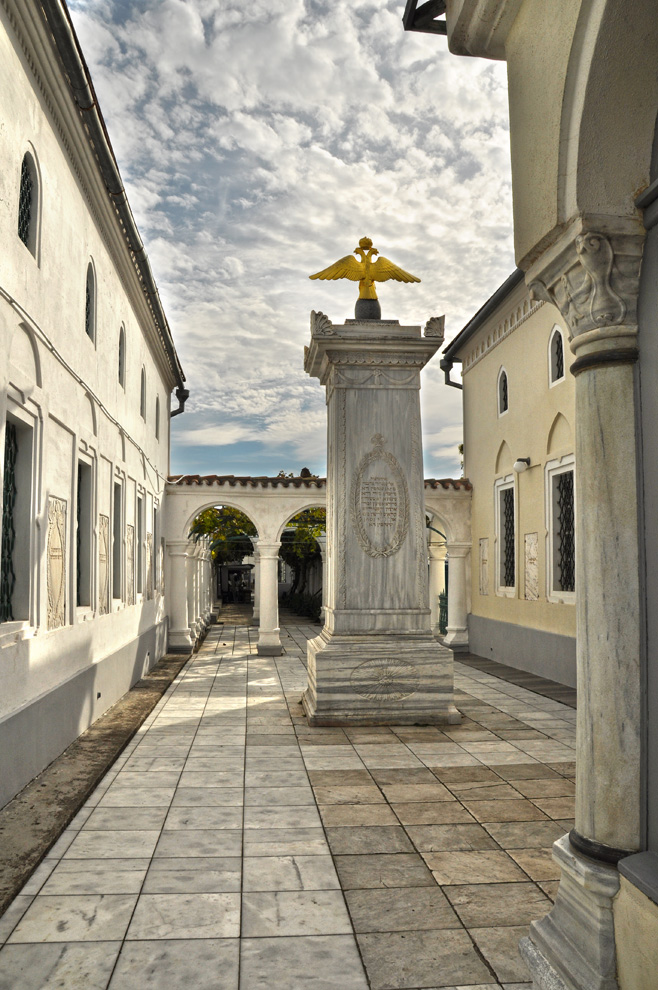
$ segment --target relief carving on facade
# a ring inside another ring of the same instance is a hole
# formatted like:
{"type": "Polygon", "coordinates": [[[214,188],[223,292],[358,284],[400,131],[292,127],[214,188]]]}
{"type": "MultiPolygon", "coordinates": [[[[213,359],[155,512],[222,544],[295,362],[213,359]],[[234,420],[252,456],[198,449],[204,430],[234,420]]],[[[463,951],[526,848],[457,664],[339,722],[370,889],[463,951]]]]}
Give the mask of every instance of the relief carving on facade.
{"type": "Polygon", "coordinates": [[[524,541],[524,599],[530,601],[536,601],[539,597],[539,578],[538,555],[538,533],[525,534],[524,541]]]}
{"type": "Polygon", "coordinates": [[[419,676],[417,669],[411,663],[399,658],[374,658],[364,661],[352,670],[350,677],[351,686],[357,694],[367,700],[376,704],[393,701],[398,701],[411,696],[418,690],[419,676]]]}
{"type": "Polygon", "coordinates": [[[65,500],[50,496],[48,500],[47,568],[47,628],[51,630],[64,625],[66,621],[66,524],[67,504],[65,500]]]}
{"type": "Polygon", "coordinates": [[[153,574],[153,536],[152,532],[146,532],[146,539],[146,598],[150,600],[153,598],[154,589],[153,574]]]}
{"type": "Polygon", "coordinates": [[[488,569],[489,557],[489,538],[481,538],[479,541],[479,592],[481,596],[487,596],[489,593],[489,573],[488,569]]]}
{"type": "Polygon", "coordinates": [[[393,454],[385,450],[385,440],[379,433],[372,437],[373,450],[363,456],[354,477],[350,494],[350,507],[351,519],[359,545],[368,556],[377,558],[390,556],[398,551],[406,539],[409,526],[409,493],[401,466],[393,454]]]}
{"type": "Polygon", "coordinates": [[[135,605],[135,533],[133,525],[127,524],[126,557],[126,600],[128,605],[135,605]]]}
{"type": "Polygon", "coordinates": [[[109,529],[109,516],[100,513],[99,518],[99,597],[98,608],[99,614],[103,615],[109,613],[109,546],[110,542],[109,529]]]}

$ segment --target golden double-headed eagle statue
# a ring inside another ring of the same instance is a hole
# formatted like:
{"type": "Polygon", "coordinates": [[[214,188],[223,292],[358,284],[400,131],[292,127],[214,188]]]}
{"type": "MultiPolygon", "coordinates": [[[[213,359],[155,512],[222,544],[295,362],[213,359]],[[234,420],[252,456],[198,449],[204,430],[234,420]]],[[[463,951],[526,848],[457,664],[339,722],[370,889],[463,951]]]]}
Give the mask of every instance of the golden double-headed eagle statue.
{"type": "Polygon", "coordinates": [[[346,256],[319,273],[309,276],[311,279],[332,280],[344,278],[359,282],[359,299],[376,300],[377,296],[374,283],[386,281],[392,279],[403,282],[421,282],[419,278],[407,272],[384,257],[380,256],[377,260],[373,262],[373,256],[380,254],[369,237],[362,237],[353,253],[361,259],[357,260],[351,255],[346,256]]]}

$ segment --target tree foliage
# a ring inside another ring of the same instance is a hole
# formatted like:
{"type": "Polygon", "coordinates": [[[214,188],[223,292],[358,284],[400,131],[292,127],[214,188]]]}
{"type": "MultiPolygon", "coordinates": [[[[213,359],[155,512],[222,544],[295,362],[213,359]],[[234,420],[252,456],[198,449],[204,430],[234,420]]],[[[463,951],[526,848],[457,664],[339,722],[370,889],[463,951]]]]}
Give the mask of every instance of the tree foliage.
{"type": "Polygon", "coordinates": [[[196,517],[188,535],[196,542],[204,536],[210,537],[210,548],[213,559],[218,566],[229,563],[241,562],[245,556],[250,556],[253,552],[252,537],[257,537],[257,530],[249,518],[239,510],[226,506],[216,506],[205,510],[196,517]]]}
{"type": "Polygon", "coordinates": [[[293,569],[293,582],[289,595],[300,594],[305,590],[309,567],[315,561],[321,560],[321,556],[316,539],[325,532],[326,522],[326,509],[317,507],[305,510],[291,519],[283,533],[280,552],[280,556],[293,569]]]}

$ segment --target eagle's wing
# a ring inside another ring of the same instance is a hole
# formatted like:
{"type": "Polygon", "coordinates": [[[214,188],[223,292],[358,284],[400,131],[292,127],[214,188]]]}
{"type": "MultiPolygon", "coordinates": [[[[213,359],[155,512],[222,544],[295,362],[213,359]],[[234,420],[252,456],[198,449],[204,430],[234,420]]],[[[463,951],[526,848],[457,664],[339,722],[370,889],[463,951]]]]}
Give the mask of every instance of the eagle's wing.
{"type": "Polygon", "coordinates": [[[324,270],[316,274],[309,276],[311,279],[334,280],[342,278],[346,278],[355,281],[360,281],[364,276],[365,267],[362,262],[357,261],[352,255],[348,255],[333,264],[324,270]]]}
{"type": "Polygon", "coordinates": [[[407,272],[381,255],[374,264],[370,268],[370,278],[376,281],[385,281],[391,279],[403,282],[421,282],[419,278],[407,272]]]}

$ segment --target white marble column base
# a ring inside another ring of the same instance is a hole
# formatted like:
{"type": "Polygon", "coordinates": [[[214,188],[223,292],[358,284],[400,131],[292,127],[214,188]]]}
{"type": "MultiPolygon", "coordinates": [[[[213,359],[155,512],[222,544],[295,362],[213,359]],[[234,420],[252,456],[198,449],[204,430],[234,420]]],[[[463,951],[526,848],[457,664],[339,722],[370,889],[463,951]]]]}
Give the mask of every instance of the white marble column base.
{"type": "Polygon", "coordinates": [[[430,636],[363,635],[348,636],[332,635],[324,631],[308,643],[308,684],[302,700],[309,724],[319,726],[342,725],[410,725],[460,724],[461,716],[453,704],[453,655],[430,636]]]}
{"type": "Polygon", "coordinates": [[[194,644],[188,628],[177,630],[169,630],[168,637],[168,652],[191,652],[194,644]]]}
{"type": "Polygon", "coordinates": [[[449,648],[454,652],[468,652],[469,644],[468,629],[452,629],[448,627],[446,635],[444,639],[444,645],[449,648]]]}
{"type": "Polygon", "coordinates": [[[257,654],[261,656],[280,656],[282,653],[282,647],[280,641],[279,628],[266,632],[260,632],[257,648],[257,654]]]}
{"type": "Polygon", "coordinates": [[[535,990],[617,990],[615,945],[612,901],[619,889],[619,874],[616,868],[585,859],[574,851],[567,835],[553,844],[553,857],[561,868],[561,877],[555,904],[550,913],[530,926],[530,935],[520,941],[520,952],[531,973],[535,990]]]}

